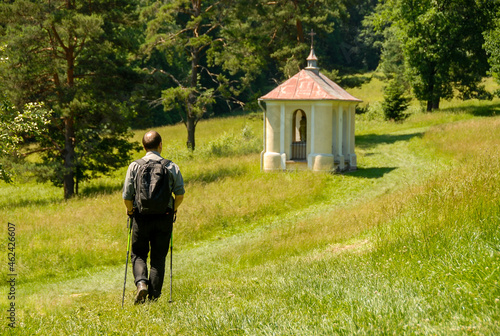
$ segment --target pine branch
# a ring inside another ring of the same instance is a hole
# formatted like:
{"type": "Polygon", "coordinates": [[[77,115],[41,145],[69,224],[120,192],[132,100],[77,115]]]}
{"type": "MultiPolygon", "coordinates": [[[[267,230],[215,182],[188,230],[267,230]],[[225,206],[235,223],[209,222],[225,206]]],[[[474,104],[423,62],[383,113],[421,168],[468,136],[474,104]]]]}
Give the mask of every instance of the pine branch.
{"type": "Polygon", "coordinates": [[[46,148],[41,148],[27,152],[24,153],[20,153],[19,156],[23,157],[27,157],[27,156],[32,154],[46,151],[51,150],[55,150],[58,148],[54,147],[44,147],[46,148]]]}

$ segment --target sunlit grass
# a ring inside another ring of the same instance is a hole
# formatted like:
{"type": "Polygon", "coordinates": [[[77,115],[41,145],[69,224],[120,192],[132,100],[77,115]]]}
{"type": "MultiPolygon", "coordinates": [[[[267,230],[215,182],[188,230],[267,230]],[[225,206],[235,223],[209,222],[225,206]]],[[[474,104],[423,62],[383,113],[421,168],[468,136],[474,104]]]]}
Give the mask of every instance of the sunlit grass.
{"type": "Polygon", "coordinates": [[[273,334],[361,334],[365,335],[398,334],[497,334],[500,330],[500,290],[496,274],[500,260],[499,206],[500,202],[500,159],[497,151],[478,162],[468,158],[481,158],[480,145],[483,141],[498,145],[498,118],[458,123],[426,133],[419,141],[443,153],[457,151],[466,153],[455,158],[457,164],[446,172],[442,171],[426,181],[370,200],[355,207],[342,207],[314,215],[295,212],[295,216],[280,216],[248,231],[174,251],[175,257],[174,304],[165,299],[154,304],[136,307],[131,304],[132,296],[131,289],[127,294],[127,305],[123,311],[118,306],[123,267],[109,268],[84,277],[58,283],[59,295],[39,295],[53,285],[42,285],[35,290],[23,316],[25,334],[79,334],[122,333],[209,335],[242,334],[262,335],[273,334]],[[447,140],[466,133],[463,142],[468,148],[449,146],[447,140]],[[482,131],[467,133],[469,128],[482,131]]]}
{"type": "MultiPolygon", "coordinates": [[[[359,171],[345,176],[307,173],[267,174],[260,172],[259,153],[244,155],[230,157],[210,156],[206,149],[211,140],[205,141],[207,146],[200,146],[201,157],[186,154],[186,148],[177,148],[163,154],[177,156],[186,181],[187,196],[179,214],[176,230],[176,243],[190,245],[206,239],[224,238],[256,226],[267,218],[285,215],[291,211],[300,211],[316,205],[321,213],[331,206],[338,207],[392,190],[430,174],[445,167],[447,162],[429,157],[432,153],[432,146],[422,152],[420,137],[404,133],[412,126],[387,123],[378,131],[379,122],[372,122],[372,135],[363,140],[363,130],[358,141],[359,171]],[[403,134],[390,137],[376,134],[397,130],[403,134]]],[[[30,248],[18,260],[22,281],[46,280],[61,276],[70,277],[82,268],[91,268],[97,264],[113,265],[121,261],[122,257],[119,253],[119,242],[124,240],[126,220],[120,195],[125,167],[112,176],[81,184],[82,196],[68,201],[61,201],[60,189],[48,185],[32,184],[5,186],[0,190],[5,194],[3,216],[13,223],[21,223],[19,230],[20,241],[29,242],[30,248]],[[95,236],[78,237],[85,232],[95,232],[95,236]],[[57,262],[60,266],[56,268],[50,267],[51,262],[57,262]]],[[[241,133],[240,127],[248,126],[248,118],[231,118],[237,126],[223,126],[228,132],[241,133]]],[[[216,129],[226,121],[214,120],[212,129],[216,129]]],[[[436,115],[431,124],[437,120],[448,121],[444,116],[436,115]]],[[[171,128],[183,130],[183,124],[171,128]]],[[[325,235],[326,242],[333,235],[325,235]]],[[[212,139],[216,139],[222,133],[217,133],[212,139]]]]}
{"type": "Polygon", "coordinates": [[[375,73],[367,75],[362,75],[363,77],[367,76],[370,80],[366,83],[360,87],[357,87],[346,89],[350,94],[359,99],[363,101],[362,105],[371,104],[382,101],[383,99],[383,89],[385,85],[384,75],[380,73],[375,73]]]}

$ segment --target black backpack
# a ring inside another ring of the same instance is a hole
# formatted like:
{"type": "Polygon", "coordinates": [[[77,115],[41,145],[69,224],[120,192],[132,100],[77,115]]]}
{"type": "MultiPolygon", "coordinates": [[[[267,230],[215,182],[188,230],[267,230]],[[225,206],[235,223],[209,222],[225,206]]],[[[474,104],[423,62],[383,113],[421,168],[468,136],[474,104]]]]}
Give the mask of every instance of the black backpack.
{"type": "Polygon", "coordinates": [[[153,160],[147,161],[141,159],[134,161],[140,166],[135,179],[135,201],[139,214],[163,214],[167,213],[169,202],[172,197],[169,180],[171,174],[166,167],[171,161],[164,159],[157,161],[153,160]]]}

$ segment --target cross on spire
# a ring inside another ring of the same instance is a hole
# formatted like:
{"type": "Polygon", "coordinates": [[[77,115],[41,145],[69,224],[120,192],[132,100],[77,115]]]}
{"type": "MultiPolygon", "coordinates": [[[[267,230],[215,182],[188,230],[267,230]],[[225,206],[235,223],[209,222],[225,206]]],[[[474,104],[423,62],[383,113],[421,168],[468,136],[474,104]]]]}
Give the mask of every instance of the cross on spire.
{"type": "Polygon", "coordinates": [[[310,32],[311,33],[307,34],[311,36],[311,48],[310,53],[306,60],[307,60],[307,65],[306,70],[310,70],[316,73],[317,74],[319,70],[317,63],[318,60],[314,52],[314,47],[313,49],[314,43],[314,35],[316,35],[316,32],[315,34],[312,28],[310,32]]]}
{"type": "Polygon", "coordinates": [[[315,35],[317,34],[315,33],[314,32],[312,28],[311,31],[308,35],[312,36],[311,37],[311,49],[313,49],[314,34],[315,35]]]}

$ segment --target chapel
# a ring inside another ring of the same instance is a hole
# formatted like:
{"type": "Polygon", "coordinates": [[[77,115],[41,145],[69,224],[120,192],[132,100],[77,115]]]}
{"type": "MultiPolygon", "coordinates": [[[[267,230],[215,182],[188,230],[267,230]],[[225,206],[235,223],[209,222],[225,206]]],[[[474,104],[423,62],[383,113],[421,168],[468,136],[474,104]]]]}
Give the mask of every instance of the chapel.
{"type": "Polygon", "coordinates": [[[259,98],[259,104],[265,103],[264,114],[264,150],[261,154],[261,170],[268,171],[301,170],[309,169],[315,171],[338,171],[355,170],[357,167],[355,149],[355,106],[362,101],[354,97],[320,72],[318,66],[318,61],[311,42],[311,49],[307,61],[307,67],[265,95],[259,98]]]}

